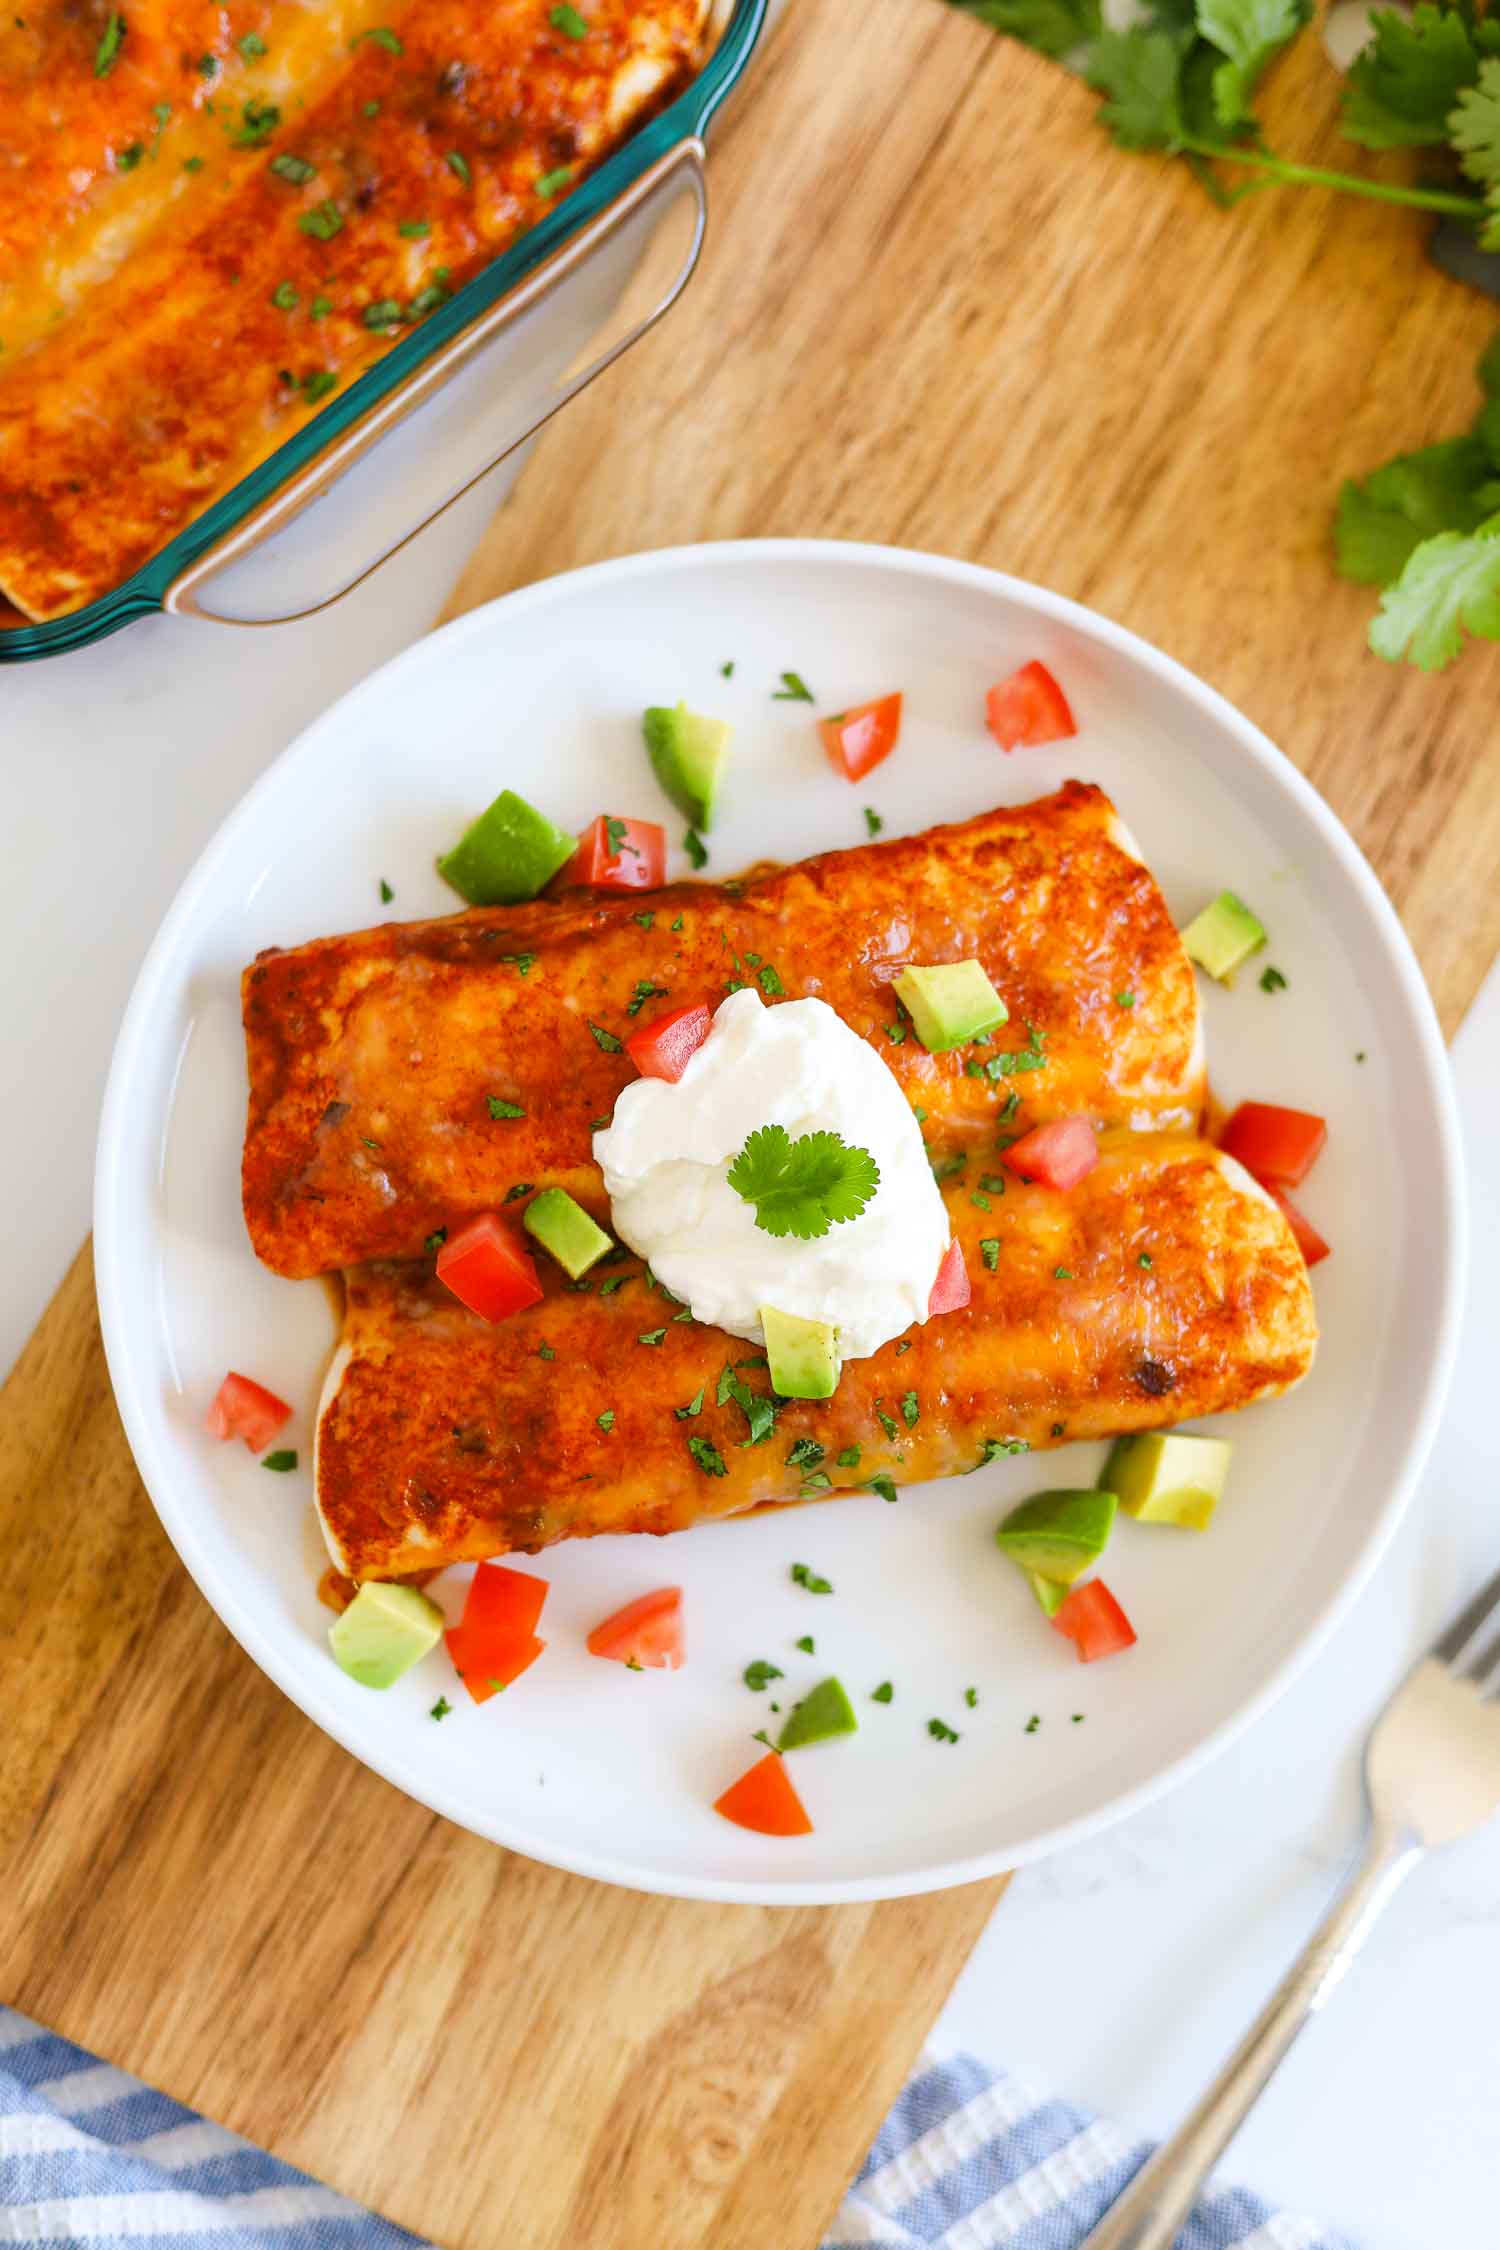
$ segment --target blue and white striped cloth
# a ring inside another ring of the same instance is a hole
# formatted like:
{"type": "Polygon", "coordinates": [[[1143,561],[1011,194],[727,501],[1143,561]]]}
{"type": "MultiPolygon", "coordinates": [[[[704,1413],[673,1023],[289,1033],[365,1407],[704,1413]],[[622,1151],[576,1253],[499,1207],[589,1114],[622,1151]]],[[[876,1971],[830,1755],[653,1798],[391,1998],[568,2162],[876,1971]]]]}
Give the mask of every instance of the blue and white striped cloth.
{"type": "MultiPolygon", "coordinates": [[[[421,2250],[420,2240],[13,2012],[0,2010],[0,2243],[88,2245],[90,2250],[421,2250]]],[[[840,2210],[823,2250],[1073,2250],[1148,2153],[1113,2126],[968,2058],[927,2062],[902,2093],[840,2210]]],[[[1210,2195],[1180,2239],[1180,2250],[1355,2250],[1347,2240],[1231,2189],[1210,2195]]]]}

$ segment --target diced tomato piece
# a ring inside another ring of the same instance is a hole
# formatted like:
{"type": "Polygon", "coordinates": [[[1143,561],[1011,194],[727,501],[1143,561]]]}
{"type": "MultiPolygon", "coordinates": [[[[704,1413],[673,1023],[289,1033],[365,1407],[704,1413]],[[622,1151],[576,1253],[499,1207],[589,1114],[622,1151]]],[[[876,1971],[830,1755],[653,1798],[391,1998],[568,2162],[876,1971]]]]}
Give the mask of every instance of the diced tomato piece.
{"type": "Polygon", "coordinates": [[[783,1756],[773,1751],[766,1754],[715,1801],[714,1809],[732,1823],[757,1833],[776,1836],[811,1834],[813,1825],[789,1777],[783,1756]]]}
{"type": "Polygon", "coordinates": [[[971,1290],[962,1248],[958,1240],[954,1239],[944,1254],[929,1299],[928,1318],[962,1308],[970,1303],[971,1290]]]}
{"type": "Polygon", "coordinates": [[[1078,731],[1069,705],[1053,674],[1035,659],[987,692],[986,715],[989,730],[1003,751],[1036,746],[1074,736],[1078,731]]]}
{"type": "Polygon", "coordinates": [[[1024,1179],[1065,1191],[1077,1185],[1093,1168],[1099,1159],[1098,1141],[1093,1127],[1086,1118],[1069,1118],[1037,1127],[1020,1136],[1004,1154],[1005,1165],[1024,1179]]]}
{"type": "Polygon", "coordinates": [[[536,1628],[549,1590],[547,1581],[499,1564],[481,1564],[473,1574],[460,1623],[447,1631],[446,1640],[453,1661],[473,1701],[482,1702],[520,1676],[547,1645],[536,1637],[536,1628]]]}
{"type": "Polygon", "coordinates": [[[902,695],[898,692],[851,708],[835,716],[818,722],[818,731],[826,753],[835,770],[852,782],[861,778],[892,753],[897,744],[902,712],[902,695]]]}
{"type": "Polygon", "coordinates": [[[692,1056],[708,1037],[712,1019],[707,1005],[690,1005],[667,1011],[633,1033],[625,1042],[626,1051],[642,1074],[675,1083],[681,1079],[692,1056]]]}
{"type": "Polygon", "coordinates": [[[471,1222],[441,1247],[436,1260],[437,1277],[472,1311],[488,1322],[495,1323],[541,1300],[544,1294],[531,1256],[494,1213],[485,1213],[471,1222]]]}
{"type": "Polygon", "coordinates": [[[1331,1247],[1307,1218],[1282,1191],[1268,1184],[1267,1190],[1287,1221],[1302,1253],[1306,1265],[1310,1268],[1331,1255],[1331,1247]]]}
{"type": "Polygon", "coordinates": [[[220,1439],[242,1438],[253,1453],[263,1452],[292,1415],[292,1407],[254,1380],[232,1371],[227,1373],[210,1407],[206,1423],[211,1434],[220,1439]]]}
{"type": "Polygon", "coordinates": [[[561,880],[568,884],[586,884],[605,891],[633,891],[660,887],[665,880],[666,844],[665,830],[658,824],[601,815],[582,833],[577,853],[564,870],[561,880]]]}
{"type": "Polygon", "coordinates": [[[1091,1662],[1129,1648],[1138,1638],[1120,1605],[1102,1580],[1095,1578],[1073,1587],[1051,1618],[1052,1626],[1076,1643],[1081,1662],[1091,1662]]]}
{"type": "Polygon", "coordinates": [[[533,1635],[498,1650],[474,1638],[461,1625],[447,1631],[446,1639],[450,1656],[468,1694],[475,1703],[482,1703],[514,1682],[544,1650],[547,1644],[533,1635]]]}
{"type": "Polygon", "coordinates": [[[1263,1185],[1294,1186],[1301,1182],[1323,1148],[1328,1134],[1325,1120],[1310,1113],[1249,1101],[1238,1106],[1224,1130],[1220,1145],[1263,1185]]]}
{"type": "Polygon", "coordinates": [[[587,1647],[593,1655],[641,1668],[680,1669],[684,1661],[684,1631],[681,1587],[670,1586],[645,1594],[609,1616],[588,1635],[587,1647]]]}

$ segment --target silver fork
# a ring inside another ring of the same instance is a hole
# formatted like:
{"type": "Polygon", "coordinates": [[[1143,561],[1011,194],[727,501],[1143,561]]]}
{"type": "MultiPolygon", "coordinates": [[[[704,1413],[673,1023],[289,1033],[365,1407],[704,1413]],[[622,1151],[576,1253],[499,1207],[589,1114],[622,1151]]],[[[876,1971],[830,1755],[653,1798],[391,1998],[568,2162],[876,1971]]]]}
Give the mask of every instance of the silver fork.
{"type": "Polygon", "coordinates": [[[1368,1737],[1364,1765],[1368,1823],[1364,1846],[1330,1909],[1271,2000],[1193,2111],[1143,2168],[1079,2250],[1171,2250],[1204,2182],[1305,2025],[1331,1998],[1396,1890],[1429,1849],[1460,1840],[1500,1810],[1500,1702],[1490,1698],[1500,1679],[1500,1578],[1498,1574],[1455,1620],[1388,1702],[1368,1737]]]}

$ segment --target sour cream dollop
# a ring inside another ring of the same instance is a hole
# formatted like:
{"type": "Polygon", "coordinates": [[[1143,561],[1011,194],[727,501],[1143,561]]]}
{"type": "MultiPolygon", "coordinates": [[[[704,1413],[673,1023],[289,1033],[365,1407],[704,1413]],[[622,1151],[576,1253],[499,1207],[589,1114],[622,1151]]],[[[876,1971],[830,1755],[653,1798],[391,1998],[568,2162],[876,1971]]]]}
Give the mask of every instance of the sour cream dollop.
{"type": "Polygon", "coordinates": [[[768,1007],[748,987],[720,1004],[707,1039],[677,1083],[646,1077],[622,1090],[610,1126],[593,1138],[619,1233],[698,1320],[761,1344],[764,1340],[757,1312],[762,1305],[836,1326],[842,1358],[864,1358],[926,1316],[929,1297],[949,1239],[948,1221],[915,1119],[893,1074],[878,1054],[822,1000],[804,999],[768,1007]],[[779,1123],[792,1139],[829,1129],[873,1155],[880,1185],[862,1214],[811,1240],[774,1236],[756,1225],[756,1208],[728,1185],[727,1172],[752,1130],[779,1123]]]}

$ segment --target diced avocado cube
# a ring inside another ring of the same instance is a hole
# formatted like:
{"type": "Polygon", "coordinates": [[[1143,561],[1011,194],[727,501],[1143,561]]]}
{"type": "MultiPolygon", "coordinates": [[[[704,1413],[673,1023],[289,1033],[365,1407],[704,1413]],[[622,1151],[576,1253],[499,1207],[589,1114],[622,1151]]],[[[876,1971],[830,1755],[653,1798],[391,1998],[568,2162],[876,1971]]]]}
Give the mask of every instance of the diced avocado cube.
{"type": "Polygon", "coordinates": [[[341,1669],[359,1684],[376,1689],[387,1689],[435,1646],[444,1629],[444,1613],[416,1588],[403,1584],[372,1582],[364,1584],[328,1631],[331,1650],[341,1669]]]}
{"type": "Polygon", "coordinates": [[[1069,1588],[1061,1582],[1043,1577],[1034,1571],[1027,1570],[1024,1574],[1043,1613],[1050,1618],[1056,1614],[1068,1596],[1069,1588]]]}
{"type": "Polygon", "coordinates": [[[455,847],[436,861],[439,873],[472,905],[509,904],[532,900],[577,851],[577,838],[561,830],[516,793],[507,789],[471,824],[455,847]]]}
{"type": "Polygon", "coordinates": [[[778,1738],[777,1747],[783,1751],[858,1732],[858,1721],[846,1690],[836,1677],[830,1677],[817,1684],[788,1716],[778,1738]]]}
{"type": "Polygon", "coordinates": [[[1069,1586],[1102,1554],[1110,1535],[1117,1507],[1116,1494],[1107,1490],[1051,1490],[1033,1496],[1014,1509],[996,1531],[997,1543],[1007,1555],[1029,1573],[1069,1586]]]}
{"type": "Polygon", "coordinates": [[[648,707],[643,716],[643,734],[659,785],[696,829],[710,829],[717,795],[723,777],[732,731],[728,723],[692,712],[684,702],[674,707],[648,707]]]}
{"type": "Polygon", "coordinates": [[[574,1280],[579,1279],[613,1247],[612,1239],[568,1193],[555,1187],[543,1190],[527,1206],[523,1221],[525,1227],[574,1280]]]}
{"type": "Polygon", "coordinates": [[[1153,1432],[1135,1434],[1116,1439],[1106,1463],[1102,1482],[1118,1496],[1120,1507],[1137,1520],[1172,1523],[1203,1530],[1210,1522],[1227,1480],[1232,1448],[1230,1441],[1190,1434],[1153,1432]]]}
{"type": "Polygon", "coordinates": [[[1187,955],[1219,981],[1228,981],[1237,967],[1267,943],[1267,932],[1257,917],[1234,893],[1225,890],[1180,933],[1187,955]]]}
{"type": "Polygon", "coordinates": [[[910,1016],[921,1043],[931,1052],[949,1051],[1007,1022],[1008,1011],[981,964],[976,959],[957,962],[907,968],[894,982],[894,990],[910,1016]]]}
{"type": "Polygon", "coordinates": [[[819,1400],[833,1396],[841,1370],[836,1329],[829,1324],[778,1311],[770,1306],[759,1307],[772,1388],[783,1397],[819,1400]]]}

